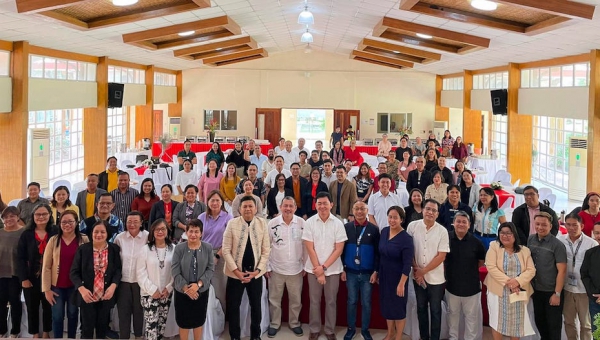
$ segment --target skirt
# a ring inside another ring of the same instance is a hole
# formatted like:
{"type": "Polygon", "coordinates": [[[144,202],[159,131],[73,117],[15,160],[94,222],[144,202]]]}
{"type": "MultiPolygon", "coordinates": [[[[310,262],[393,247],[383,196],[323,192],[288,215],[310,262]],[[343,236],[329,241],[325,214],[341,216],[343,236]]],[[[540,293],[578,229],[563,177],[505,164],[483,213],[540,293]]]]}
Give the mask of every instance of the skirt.
{"type": "Polygon", "coordinates": [[[509,327],[505,330],[499,329],[501,328],[500,321],[500,316],[501,318],[504,311],[500,310],[502,301],[500,297],[488,291],[487,294],[487,300],[489,315],[489,326],[498,332],[506,336],[521,337],[533,335],[535,334],[534,330],[532,326],[526,302],[515,302],[518,303],[525,303],[524,314],[520,320],[518,320],[516,324],[508,325],[509,327]],[[522,330],[523,334],[519,334],[522,330]]]}
{"type": "Polygon", "coordinates": [[[185,294],[175,290],[174,298],[175,316],[178,327],[185,329],[191,329],[201,327],[204,325],[206,318],[209,295],[209,290],[200,293],[197,300],[192,300],[185,294]]]}

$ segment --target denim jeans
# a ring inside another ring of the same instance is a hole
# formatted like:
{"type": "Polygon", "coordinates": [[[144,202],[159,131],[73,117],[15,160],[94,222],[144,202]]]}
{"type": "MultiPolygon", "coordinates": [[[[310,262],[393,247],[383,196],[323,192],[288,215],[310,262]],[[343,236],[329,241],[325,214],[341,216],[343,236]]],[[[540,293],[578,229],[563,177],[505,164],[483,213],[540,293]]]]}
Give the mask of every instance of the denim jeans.
{"type": "Polygon", "coordinates": [[[52,323],[54,338],[63,338],[65,307],[67,312],[68,326],[68,338],[75,339],[78,323],[78,307],[70,302],[71,295],[75,293],[75,287],[65,288],[61,288],[51,287],[52,291],[59,295],[54,297],[56,302],[52,307],[52,323]]]}
{"type": "Polygon", "coordinates": [[[361,330],[365,331],[369,329],[369,327],[371,316],[371,305],[372,285],[369,281],[371,276],[370,274],[358,274],[346,272],[346,282],[348,294],[347,309],[347,318],[348,328],[355,329],[356,323],[357,305],[360,292],[361,302],[361,314],[362,318],[361,325],[361,330]]]}
{"type": "Polygon", "coordinates": [[[442,310],[441,306],[441,302],[444,296],[444,284],[435,285],[427,284],[427,288],[424,289],[413,280],[417,303],[417,312],[420,335],[420,339],[425,340],[440,340],[442,310]],[[430,316],[431,318],[431,332],[429,326],[430,324],[430,316]]]}
{"type": "Polygon", "coordinates": [[[600,319],[600,304],[596,303],[596,299],[588,299],[589,301],[589,311],[591,319],[591,325],[592,333],[596,332],[599,327],[594,324],[595,317],[598,316],[600,319]]]}

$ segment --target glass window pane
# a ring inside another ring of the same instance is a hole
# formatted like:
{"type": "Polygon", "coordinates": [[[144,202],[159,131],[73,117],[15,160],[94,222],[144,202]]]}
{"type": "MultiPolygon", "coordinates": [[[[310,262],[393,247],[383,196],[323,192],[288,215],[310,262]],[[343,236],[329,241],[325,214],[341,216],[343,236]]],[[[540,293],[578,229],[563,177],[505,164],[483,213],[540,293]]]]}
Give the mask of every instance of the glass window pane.
{"type": "Polygon", "coordinates": [[[91,63],[87,63],[87,73],[86,80],[89,81],[96,81],[96,64],[91,63]]]}
{"type": "Polygon", "coordinates": [[[521,88],[529,88],[530,70],[528,69],[526,70],[522,70],[521,73],[521,88]]]}
{"type": "Polygon", "coordinates": [[[540,70],[540,87],[549,87],[550,85],[550,69],[548,68],[543,68],[541,69],[540,70]]]}
{"type": "Polygon", "coordinates": [[[561,85],[564,87],[569,87],[573,86],[573,72],[574,66],[572,65],[565,65],[567,66],[562,66],[562,80],[561,85]]]}
{"type": "Polygon", "coordinates": [[[67,62],[66,60],[58,59],[56,62],[56,79],[67,79],[67,62]]]}
{"type": "Polygon", "coordinates": [[[78,61],[77,68],[78,66],[77,80],[81,81],[85,81],[86,79],[87,72],[86,69],[87,63],[79,62],[78,61]]]}
{"type": "Polygon", "coordinates": [[[560,87],[561,85],[561,67],[553,67],[550,69],[551,81],[551,87],[560,87]]]}
{"type": "Polygon", "coordinates": [[[503,74],[502,72],[502,80],[503,78],[502,87],[503,88],[507,89],[508,87],[508,72],[504,72],[503,74]]]}
{"type": "Polygon", "coordinates": [[[7,51],[0,51],[0,76],[9,76],[10,74],[10,59],[11,53],[7,51]]]}
{"type": "Polygon", "coordinates": [[[483,84],[484,82],[483,89],[490,89],[490,75],[488,74],[484,74],[483,79],[483,84]]]}
{"type": "Polygon", "coordinates": [[[109,66],[108,69],[108,82],[115,82],[114,78],[115,72],[114,68],[113,66],[109,66]]]}
{"type": "Polygon", "coordinates": [[[489,83],[490,89],[496,89],[496,79],[495,74],[490,74],[489,77],[489,83]]]}
{"type": "Polygon", "coordinates": [[[575,77],[574,84],[576,86],[587,86],[588,84],[587,80],[588,74],[588,64],[575,64],[574,79],[575,77]]]}
{"type": "Polygon", "coordinates": [[[67,79],[70,80],[77,80],[77,64],[79,64],[75,61],[68,61],[67,79]]]}
{"type": "Polygon", "coordinates": [[[535,88],[539,87],[540,85],[540,74],[539,69],[532,69],[531,72],[530,87],[535,88]]]}
{"type": "Polygon", "coordinates": [[[51,79],[55,79],[56,77],[56,60],[53,58],[46,58],[48,57],[44,58],[44,78],[51,79]]]}
{"type": "Polygon", "coordinates": [[[31,73],[30,71],[30,76],[33,78],[43,78],[44,74],[44,58],[39,56],[32,55],[30,59],[31,64],[30,67],[31,73]]]}
{"type": "Polygon", "coordinates": [[[503,88],[503,77],[502,73],[497,73],[495,78],[496,80],[496,88],[499,89],[503,88]]]}

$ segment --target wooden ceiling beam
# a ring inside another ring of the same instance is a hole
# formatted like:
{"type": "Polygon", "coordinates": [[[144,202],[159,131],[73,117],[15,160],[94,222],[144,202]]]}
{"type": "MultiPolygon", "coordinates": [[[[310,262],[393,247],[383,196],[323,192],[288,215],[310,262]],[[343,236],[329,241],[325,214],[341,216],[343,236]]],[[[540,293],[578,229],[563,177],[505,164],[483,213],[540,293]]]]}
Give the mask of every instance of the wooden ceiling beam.
{"type": "Polygon", "coordinates": [[[224,49],[237,46],[246,45],[254,49],[258,47],[256,41],[249,36],[242,37],[233,39],[217,42],[176,50],[173,51],[174,56],[177,57],[185,56],[195,54],[203,53],[215,50],[219,48],[224,49]]]}
{"type": "Polygon", "coordinates": [[[71,16],[66,15],[58,12],[52,11],[48,11],[40,13],[40,14],[57,21],[70,27],[79,30],[88,30],[90,26],[86,22],[79,20],[71,16]]]}
{"type": "Polygon", "coordinates": [[[525,34],[531,36],[551,31],[571,25],[577,21],[564,17],[556,16],[549,19],[540,22],[530,26],[525,29],[525,34]]]}
{"type": "Polygon", "coordinates": [[[174,6],[167,4],[165,7],[149,11],[142,11],[125,15],[119,15],[112,17],[108,17],[90,21],[88,24],[90,29],[100,28],[138,21],[185,12],[198,9],[198,5],[194,3],[187,3],[174,6]]]}
{"type": "Polygon", "coordinates": [[[73,5],[84,1],[86,0],[16,0],[17,13],[25,14],[26,13],[33,13],[61,8],[73,5]]]}
{"type": "Polygon", "coordinates": [[[150,40],[177,34],[181,32],[190,31],[202,30],[214,28],[219,28],[232,23],[239,28],[233,21],[226,16],[218,17],[202,20],[153,29],[133,33],[123,34],[123,42],[128,43],[133,42],[150,40]]]}
{"type": "Polygon", "coordinates": [[[200,8],[207,8],[211,7],[211,1],[209,0],[191,0],[200,8]]]}
{"type": "Polygon", "coordinates": [[[401,53],[396,53],[385,50],[378,49],[373,47],[367,46],[361,48],[360,44],[357,50],[366,52],[380,55],[405,61],[419,64],[423,63],[426,59],[413,56],[401,53]]]}
{"type": "Polygon", "coordinates": [[[158,43],[154,45],[159,49],[167,49],[189,44],[205,42],[208,41],[223,38],[232,36],[231,32],[223,30],[224,31],[208,33],[200,34],[195,36],[187,37],[158,43]]]}
{"type": "Polygon", "coordinates": [[[246,45],[242,45],[242,46],[231,47],[217,51],[213,50],[213,51],[206,52],[198,54],[193,54],[188,56],[196,60],[203,59],[212,57],[225,55],[238,52],[254,49],[246,45]]]}
{"type": "Polygon", "coordinates": [[[408,11],[413,9],[414,6],[418,4],[420,0],[401,0],[400,3],[399,9],[408,11]]]}
{"type": "Polygon", "coordinates": [[[364,38],[359,45],[359,47],[362,45],[390,51],[397,51],[403,54],[414,56],[427,59],[440,60],[441,58],[441,54],[431,52],[390,43],[367,38],[364,38]]]}
{"type": "Polygon", "coordinates": [[[379,37],[400,42],[417,46],[425,47],[447,52],[454,53],[458,53],[459,48],[455,46],[439,43],[426,39],[419,38],[387,31],[382,33],[379,37]]]}
{"type": "Polygon", "coordinates": [[[249,61],[252,60],[264,58],[267,56],[263,55],[253,55],[255,56],[251,56],[243,58],[225,61],[224,62],[220,62],[216,64],[212,64],[212,66],[217,66],[217,67],[221,66],[225,66],[231,64],[249,61]]]}
{"type": "Polygon", "coordinates": [[[244,51],[232,53],[222,56],[218,56],[207,58],[202,59],[203,64],[216,64],[224,62],[231,60],[245,58],[254,56],[259,55],[263,56],[267,56],[267,52],[263,48],[255,49],[244,51]]]}
{"type": "Polygon", "coordinates": [[[532,9],[546,13],[571,18],[578,18],[591,20],[594,14],[595,6],[587,4],[563,0],[494,0],[498,3],[532,9]]]}
{"type": "Polygon", "coordinates": [[[369,59],[362,58],[360,57],[353,56],[350,58],[359,61],[373,64],[381,66],[389,67],[397,69],[404,69],[402,68],[404,67],[393,64],[389,64],[382,62],[377,61],[369,59]]]}
{"type": "Polygon", "coordinates": [[[380,26],[417,33],[421,33],[442,39],[459,42],[460,43],[487,48],[489,47],[490,39],[480,37],[463,33],[460,33],[452,31],[405,21],[400,20],[388,17],[384,17],[376,27],[380,26]]]}
{"type": "Polygon", "coordinates": [[[389,64],[392,64],[407,68],[411,68],[415,65],[413,63],[401,60],[394,58],[384,56],[377,54],[362,51],[354,50],[353,49],[352,54],[353,55],[360,58],[369,59],[389,64]]]}
{"type": "Polygon", "coordinates": [[[422,3],[417,3],[412,9],[412,11],[436,17],[470,24],[479,25],[520,33],[525,33],[528,24],[506,20],[499,19],[488,16],[461,10],[422,3]]]}

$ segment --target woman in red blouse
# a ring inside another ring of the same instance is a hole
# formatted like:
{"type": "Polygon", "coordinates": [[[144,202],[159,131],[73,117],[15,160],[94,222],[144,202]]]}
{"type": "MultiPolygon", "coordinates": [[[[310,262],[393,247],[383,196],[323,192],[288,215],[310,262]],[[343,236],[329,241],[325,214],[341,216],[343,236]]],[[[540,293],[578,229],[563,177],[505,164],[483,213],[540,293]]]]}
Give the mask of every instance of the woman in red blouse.
{"type": "Polygon", "coordinates": [[[313,167],[310,173],[310,180],[307,191],[303,193],[302,202],[302,206],[306,208],[306,215],[302,218],[307,218],[312,216],[316,214],[315,198],[317,194],[322,191],[328,192],[328,188],[326,184],[321,181],[321,173],[318,167],[313,167]]]}
{"type": "Polygon", "coordinates": [[[363,159],[356,147],[356,140],[351,140],[350,142],[350,146],[345,148],[345,159],[348,160],[352,161],[352,165],[354,166],[358,166],[358,165],[363,163],[363,159]]]}
{"type": "Polygon", "coordinates": [[[462,141],[462,137],[458,136],[455,141],[451,152],[452,156],[458,160],[463,161],[461,162],[466,163],[469,154],[466,146],[462,141]]]}
{"type": "Polygon", "coordinates": [[[141,212],[144,218],[144,229],[148,229],[148,223],[151,210],[153,205],[161,199],[156,195],[154,181],[150,178],[146,178],[141,182],[141,187],[140,194],[134,198],[132,202],[131,209],[133,211],[137,211],[141,212]]]}
{"type": "Polygon", "coordinates": [[[600,194],[593,192],[589,192],[586,196],[583,202],[581,210],[578,215],[582,218],[583,224],[583,233],[586,235],[591,237],[594,224],[600,221],[600,194]]]}

